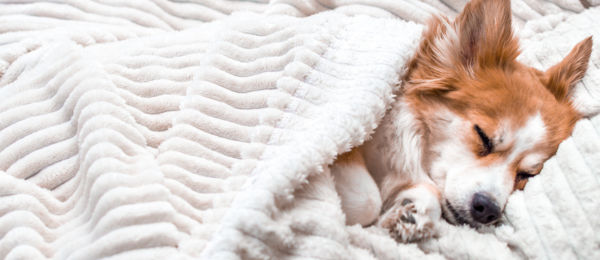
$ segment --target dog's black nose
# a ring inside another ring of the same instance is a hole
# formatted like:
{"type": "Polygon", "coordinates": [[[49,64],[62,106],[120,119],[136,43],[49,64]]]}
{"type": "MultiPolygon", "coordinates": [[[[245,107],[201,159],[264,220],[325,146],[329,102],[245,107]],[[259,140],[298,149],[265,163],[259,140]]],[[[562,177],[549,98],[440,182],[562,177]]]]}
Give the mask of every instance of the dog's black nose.
{"type": "Polygon", "coordinates": [[[499,218],[501,213],[501,209],[497,206],[493,199],[489,196],[483,193],[476,193],[473,198],[471,205],[471,215],[474,220],[482,224],[487,224],[491,223],[495,221],[499,218]]]}

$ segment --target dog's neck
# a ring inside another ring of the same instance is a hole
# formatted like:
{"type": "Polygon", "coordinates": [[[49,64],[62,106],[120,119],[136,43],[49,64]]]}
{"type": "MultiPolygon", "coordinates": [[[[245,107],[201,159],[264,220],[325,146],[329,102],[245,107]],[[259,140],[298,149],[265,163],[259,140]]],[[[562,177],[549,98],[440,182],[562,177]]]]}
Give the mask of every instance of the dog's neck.
{"type": "Polygon", "coordinates": [[[382,197],[384,200],[395,192],[393,187],[403,187],[398,183],[410,184],[424,181],[431,182],[423,164],[424,155],[424,151],[426,147],[425,129],[422,123],[417,118],[417,116],[403,97],[399,97],[392,105],[390,110],[382,120],[371,140],[365,143],[361,151],[365,160],[368,169],[377,183],[381,190],[382,197]]]}

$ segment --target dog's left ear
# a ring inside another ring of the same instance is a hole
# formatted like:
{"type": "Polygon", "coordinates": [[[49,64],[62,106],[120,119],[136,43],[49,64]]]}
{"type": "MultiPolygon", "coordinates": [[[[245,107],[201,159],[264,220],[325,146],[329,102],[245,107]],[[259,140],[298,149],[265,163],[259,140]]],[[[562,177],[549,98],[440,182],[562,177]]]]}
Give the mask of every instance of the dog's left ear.
{"type": "Polygon", "coordinates": [[[515,60],[518,55],[518,43],[512,32],[511,9],[509,0],[474,0],[466,5],[462,13],[457,17],[455,21],[458,32],[459,40],[458,57],[463,66],[468,70],[474,66],[482,67],[491,66],[502,66],[510,63],[515,60]]]}
{"type": "Polygon", "coordinates": [[[572,90],[578,81],[582,79],[587,69],[592,49],[592,37],[590,36],[576,45],[566,57],[562,61],[548,69],[545,73],[543,82],[547,88],[556,98],[559,102],[566,102],[570,100],[572,90]]]}

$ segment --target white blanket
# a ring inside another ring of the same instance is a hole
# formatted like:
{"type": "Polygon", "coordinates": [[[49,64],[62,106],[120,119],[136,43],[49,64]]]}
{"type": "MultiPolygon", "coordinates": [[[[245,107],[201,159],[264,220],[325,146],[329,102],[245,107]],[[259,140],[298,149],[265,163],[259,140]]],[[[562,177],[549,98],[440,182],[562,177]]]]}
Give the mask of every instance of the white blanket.
{"type": "MultiPolygon", "coordinates": [[[[600,259],[600,121],[600,115],[579,121],[571,138],[563,142],[556,156],[546,163],[542,174],[509,199],[502,226],[481,232],[445,224],[440,227],[441,237],[418,244],[397,244],[381,229],[346,225],[327,166],[339,154],[361,143],[370,135],[392,101],[398,76],[419,40],[422,24],[433,11],[456,15],[465,1],[277,1],[267,2],[191,1],[22,1],[0,4],[0,225],[0,259],[95,259],[105,257],[129,259],[381,259],[448,258],[503,259],[507,258],[600,259]]],[[[594,116],[600,109],[600,7],[596,1],[558,0],[551,2],[527,0],[513,2],[513,11],[523,46],[522,62],[543,69],[560,60],[575,43],[592,34],[596,39],[588,73],[575,94],[582,109],[594,116]]]]}

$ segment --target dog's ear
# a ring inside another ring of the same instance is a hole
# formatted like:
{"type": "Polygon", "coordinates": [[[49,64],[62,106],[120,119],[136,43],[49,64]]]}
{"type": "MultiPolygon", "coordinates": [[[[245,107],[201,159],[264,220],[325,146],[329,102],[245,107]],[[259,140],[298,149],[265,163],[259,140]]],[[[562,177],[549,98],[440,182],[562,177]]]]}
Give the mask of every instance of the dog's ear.
{"type": "Polygon", "coordinates": [[[412,60],[408,63],[407,72],[403,77],[403,82],[408,82],[406,93],[418,93],[424,95],[438,95],[450,92],[457,89],[453,82],[462,75],[471,75],[476,70],[474,67],[504,66],[512,64],[518,55],[518,43],[512,32],[510,0],[473,0],[465,6],[462,13],[452,22],[444,17],[434,17],[429,23],[422,36],[422,40],[412,60]]]}
{"type": "Polygon", "coordinates": [[[570,100],[571,91],[577,82],[582,79],[587,69],[592,49],[592,37],[590,36],[577,44],[563,60],[557,64],[549,68],[545,73],[542,81],[549,91],[555,96],[558,101],[564,102],[570,100]]]}
{"type": "Polygon", "coordinates": [[[513,35],[512,29],[510,0],[473,0],[465,6],[462,13],[456,18],[455,23],[459,39],[459,44],[456,55],[459,63],[469,70],[474,66],[502,66],[510,63],[515,60],[519,53],[517,40],[513,35]]]}

